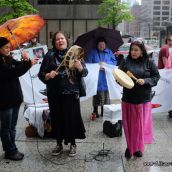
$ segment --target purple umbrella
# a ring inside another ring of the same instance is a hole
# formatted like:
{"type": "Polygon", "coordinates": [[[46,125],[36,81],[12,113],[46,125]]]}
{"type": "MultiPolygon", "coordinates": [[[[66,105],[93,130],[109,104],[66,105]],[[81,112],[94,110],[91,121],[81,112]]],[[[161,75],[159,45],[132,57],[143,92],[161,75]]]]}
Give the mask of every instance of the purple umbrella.
{"type": "Polygon", "coordinates": [[[96,47],[96,42],[97,38],[102,37],[104,37],[106,39],[107,43],[107,47],[111,49],[113,53],[117,51],[119,47],[123,44],[123,41],[119,31],[112,29],[105,28],[101,27],[99,27],[95,29],[83,34],[79,36],[78,37],[74,43],[74,45],[76,45],[80,46],[84,49],[85,53],[85,57],[87,57],[88,53],[94,48],[96,47]]]}

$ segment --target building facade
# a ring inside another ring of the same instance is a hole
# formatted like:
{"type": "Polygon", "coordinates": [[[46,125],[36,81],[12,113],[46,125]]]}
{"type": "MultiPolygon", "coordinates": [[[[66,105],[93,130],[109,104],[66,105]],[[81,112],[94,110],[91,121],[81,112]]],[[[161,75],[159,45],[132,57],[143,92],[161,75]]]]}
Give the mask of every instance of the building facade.
{"type": "Polygon", "coordinates": [[[161,30],[165,30],[168,25],[171,25],[172,19],[172,0],[142,0],[142,6],[140,22],[140,32],[142,37],[154,37],[159,38],[160,36],[160,32],[161,30]]]}
{"type": "Polygon", "coordinates": [[[100,0],[48,0],[29,0],[33,7],[37,9],[42,17],[46,20],[46,24],[39,34],[39,41],[43,44],[47,44],[49,48],[51,48],[51,44],[52,38],[53,33],[60,30],[65,32],[67,35],[71,44],[76,40],[77,36],[83,33],[91,30],[97,27],[98,26],[97,21],[100,17],[97,14],[97,10],[99,3],[100,5],[100,0]]]}
{"type": "Polygon", "coordinates": [[[138,2],[134,2],[136,3],[131,7],[131,11],[132,15],[136,18],[131,22],[129,23],[128,30],[128,34],[131,35],[132,35],[136,37],[140,37],[140,20],[139,22],[140,17],[140,13],[141,7],[138,2]]]}

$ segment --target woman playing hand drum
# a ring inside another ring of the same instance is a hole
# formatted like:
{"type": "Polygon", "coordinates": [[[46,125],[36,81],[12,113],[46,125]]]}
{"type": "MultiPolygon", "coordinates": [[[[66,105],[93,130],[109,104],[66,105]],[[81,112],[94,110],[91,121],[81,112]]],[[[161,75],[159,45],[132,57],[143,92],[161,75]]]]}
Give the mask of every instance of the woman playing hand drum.
{"type": "Polygon", "coordinates": [[[130,159],[132,155],[138,157],[142,157],[144,149],[144,143],[151,144],[152,142],[152,125],[151,100],[151,88],[156,85],[160,77],[158,70],[156,66],[152,60],[148,56],[144,44],[141,42],[136,41],[131,43],[128,58],[122,62],[119,68],[125,72],[130,71],[135,78],[134,83],[135,81],[134,88],[130,89],[123,87],[122,106],[122,117],[124,130],[127,144],[127,148],[125,152],[125,157],[130,159]]]}

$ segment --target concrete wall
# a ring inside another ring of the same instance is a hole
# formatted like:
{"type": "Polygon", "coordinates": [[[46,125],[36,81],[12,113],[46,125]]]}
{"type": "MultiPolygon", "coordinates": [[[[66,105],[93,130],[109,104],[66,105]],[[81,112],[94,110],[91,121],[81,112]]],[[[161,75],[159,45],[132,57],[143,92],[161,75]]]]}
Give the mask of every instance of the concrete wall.
{"type": "Polygon", "coordinates": [[[97,10],[97,5],[38,5],[40,6],[36,6],[42,15],[45,19],[97,19],[99,18],[96,12],[97,10]]]}
{"type": "Polygon", "coordinates": [[[44,28],[41,31],[39,35],[39,39],[40,43],[45,44],[47,44],[50,49],[51,47],[51,37],[53,33],[60,30],[64,31],[68,36],[69,40],[71,44],[76,40],[77,36],[83,33],[98,27],[97,20],[101,17],[97,15],[97,11],[98,5],[93,4],[91,5],[86,4],[80,5],[76,4],[72,5],[61,5],[57,4],[49,5],[38,5],[37,0],[31,0],[29,1],[34,7],[34,8],[38,9],[40,15],[46,20],[46,24],[44,28]]]}

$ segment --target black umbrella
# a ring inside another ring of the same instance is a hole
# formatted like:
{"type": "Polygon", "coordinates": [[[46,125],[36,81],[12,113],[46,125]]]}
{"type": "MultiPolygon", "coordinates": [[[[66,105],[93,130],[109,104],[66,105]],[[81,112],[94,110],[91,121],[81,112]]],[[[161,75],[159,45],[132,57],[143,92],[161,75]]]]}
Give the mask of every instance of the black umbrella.
{"type": "Polygon", "coordinates": [[[102,37],[104,37],[106,39],[107,43],[107,47],[111,49],[113,53],[117,51],[119,47],[123,44],[123,41],[119,31],[112,29],[105,28],[101,27],[99,27],[95,29],[83,34],[79,36],[78,37],[74,43],[74,45],[76,45],[80,46],[84,49],[85,53],[85,57],[87,57],[88,53],[94,48],[96,47],[96,42],[97,38],[102,37]]]}

